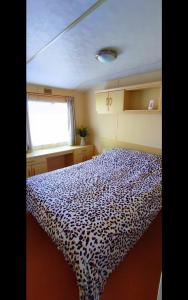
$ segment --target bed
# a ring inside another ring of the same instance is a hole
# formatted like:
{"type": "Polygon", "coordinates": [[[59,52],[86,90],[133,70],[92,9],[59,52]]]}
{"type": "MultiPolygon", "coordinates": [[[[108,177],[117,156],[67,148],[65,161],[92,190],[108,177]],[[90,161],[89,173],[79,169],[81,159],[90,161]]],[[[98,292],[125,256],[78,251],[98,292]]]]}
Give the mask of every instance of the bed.
{"type": "Polygon", "coordinates": [[[27,210],[33,215],[44,230],[51,238],[59,250],[63,253],[66,260],[71,266],[76,275],[77,283],[79,290],[80,300],[100,300],[106,281],[110,274],[119,264],[148,228],[160,211],[162,206],[161,187],[161,156],[144,152],[120,148],[116,148],[107,151],[101,155],[89,161],[65,168],[31,177],[27,179],[27,210]]]}

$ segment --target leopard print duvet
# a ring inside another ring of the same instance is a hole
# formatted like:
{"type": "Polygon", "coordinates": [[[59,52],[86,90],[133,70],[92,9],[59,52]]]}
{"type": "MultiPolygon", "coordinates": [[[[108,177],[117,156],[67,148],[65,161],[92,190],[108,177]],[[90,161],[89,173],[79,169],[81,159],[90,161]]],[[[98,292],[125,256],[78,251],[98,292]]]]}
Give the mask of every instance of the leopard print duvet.
{"type": "Polygon", "coordinates": [[[27,209],[37,220],[41,226],[53,240],[59,250],[63,252],[65,258],[72,267],[76,275],[81,300],[99,300],[108,276],[121,261],[142,235],[159,212],[162,206],[161,187],[161,156],[120,148],[110,150],[91,160],[75,165],[28,178],[26,186],[27,209]]]}

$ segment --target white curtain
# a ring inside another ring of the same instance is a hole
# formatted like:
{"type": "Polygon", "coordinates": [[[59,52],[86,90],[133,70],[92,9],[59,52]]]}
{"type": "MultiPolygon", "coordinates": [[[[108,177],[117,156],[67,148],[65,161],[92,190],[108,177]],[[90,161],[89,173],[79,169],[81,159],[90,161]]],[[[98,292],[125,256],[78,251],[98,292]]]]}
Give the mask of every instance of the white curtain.
{"type": "Polygon", "coordinates": [[[32,149],[32,144],[30,130],[29,120],[28,107],[28,102],[27,100],[26,107],[26,149],[27,151],[31,151],[32,149]]]}
{"type": "Polygon", "coordinates": [[[68,116],[68,127],[69,137],[68,144],[71,145],[75,145],[76,143],[76,127],[75,116],[74,101],[74,97],[67,96],[65,98],[67,102],[68,116]]]}

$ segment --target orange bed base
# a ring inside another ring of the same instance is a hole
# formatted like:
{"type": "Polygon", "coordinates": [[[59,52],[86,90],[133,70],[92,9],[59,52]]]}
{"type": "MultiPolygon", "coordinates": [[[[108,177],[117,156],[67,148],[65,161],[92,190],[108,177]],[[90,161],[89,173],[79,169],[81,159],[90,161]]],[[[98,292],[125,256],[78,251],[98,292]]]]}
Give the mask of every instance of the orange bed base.
{"type": "MultiPolygon", "coordinates": [[[[161,270],[162,266],[162,232],[161,211],[147,231],[127,255],[124,260],[111,274],[107,281],[101,300],[156,300],[157,296],[161,270]]],[[[26,263],[27,271],[27,300],[79,300],[79,295],[75,275],[71,268],[64,259],[63,255],[57,248],[31,215],[27,215],[27,259],[26,263]]]]}

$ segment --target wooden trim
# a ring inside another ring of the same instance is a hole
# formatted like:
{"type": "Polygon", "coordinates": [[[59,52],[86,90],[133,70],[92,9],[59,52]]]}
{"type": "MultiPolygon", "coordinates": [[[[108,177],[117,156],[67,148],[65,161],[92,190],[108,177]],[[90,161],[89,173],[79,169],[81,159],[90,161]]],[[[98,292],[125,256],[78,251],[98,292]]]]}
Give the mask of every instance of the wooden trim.
{"type": "Polygon", "coordinates": [[[44,93],[34,92],[27,92],[28,97],[29,95],[29,100],[38,100],[38,99],[46,101],[44,100],[55,100],[53,99],[64,100],[65,102],[65,98],[70,96],[66,96],[55,94],[49,94],[49,95],[44,93]]]}
{"type": "Polygon", "coordinates": [[[124,90],[122,89],[128,90],[132,90],[141,89],[157,87],[162,87],[162,82],[160,81],[156,81],[154,82],[144,83],[140,84],[124,86],[116,88],[101,90],[97,90],[96,89],[95,94],[100,93],[108,92],[113,91],[124,90]]]}
{"type": "Polygon", "coordinates": [[[144,145],[134,144],[126,142],[114,140],[109,139],[105,138],[101,138],[101,145],[103,150],[108,149],[114,148],[115,147],[119,148],[121,147],[130,149],[135,150],[137,150],[154,154],[158,154],[161,155],[162,153],[162,149],[148,146],[144,145]]]}
{"type": "Polygon", "coordinates": [[[163,112],[159,109],[147,110],[137,110],[131,109],[133,110],[127,109],[126,109],[122,111],[124,112],[122,113],[150,113],[148,114],[160,113],[163,112]]]}

